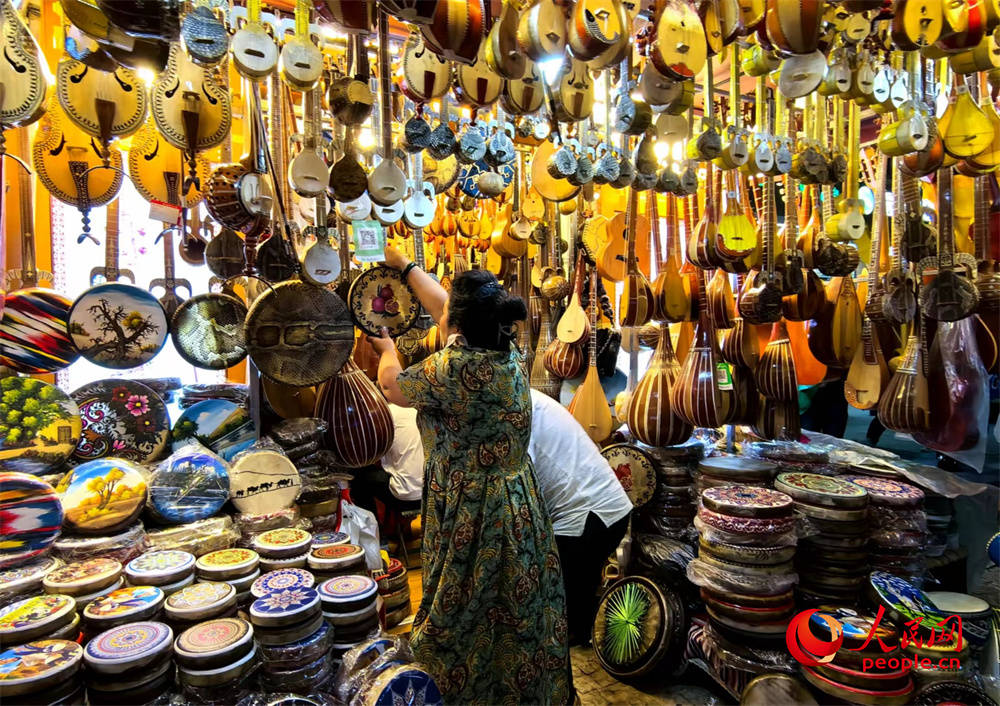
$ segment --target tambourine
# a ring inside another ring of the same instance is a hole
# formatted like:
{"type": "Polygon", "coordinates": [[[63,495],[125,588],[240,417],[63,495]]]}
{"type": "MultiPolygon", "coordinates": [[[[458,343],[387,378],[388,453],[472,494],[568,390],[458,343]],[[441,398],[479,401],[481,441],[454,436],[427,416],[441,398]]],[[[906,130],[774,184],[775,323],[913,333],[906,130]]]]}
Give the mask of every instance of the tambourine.
{"type": "Polygon", "coordinates": [[[381,328],[387,328],[391,337],[396,337],[406,332],[415,324],[420,312],[420,304],[414,292],[403,279],[399,271],[385,266],[376,266],[361,273],[352,283],[348,295],[348,305],[353,321],[362,331],[371,336],[380,336],[381,328]]]}

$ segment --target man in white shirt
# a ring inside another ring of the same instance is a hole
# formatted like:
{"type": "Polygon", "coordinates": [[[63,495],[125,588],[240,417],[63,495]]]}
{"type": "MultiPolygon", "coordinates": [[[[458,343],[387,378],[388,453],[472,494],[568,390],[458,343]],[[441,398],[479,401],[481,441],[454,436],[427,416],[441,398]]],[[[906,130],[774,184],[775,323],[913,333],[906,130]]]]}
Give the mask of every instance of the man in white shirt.
{"type": "MultiPolygon", "coordinates": [[[[624,537],[632,507],[631,502],[608,463],[580,425],[560,403],[532,389],[532,427],[528,450],[533,463],[540,492],[551,519],[562,564],[566,594],[570,644],[588,643],[596,611],[603,564],[624,537]]],[[[411,489],[414,497],[419,499],[423,481],[424,456],[414,410],[390,405],[395,424],[395,440],[381,463],[389,476],[389,488],[398,496],[397,488],[411,489]]]]}

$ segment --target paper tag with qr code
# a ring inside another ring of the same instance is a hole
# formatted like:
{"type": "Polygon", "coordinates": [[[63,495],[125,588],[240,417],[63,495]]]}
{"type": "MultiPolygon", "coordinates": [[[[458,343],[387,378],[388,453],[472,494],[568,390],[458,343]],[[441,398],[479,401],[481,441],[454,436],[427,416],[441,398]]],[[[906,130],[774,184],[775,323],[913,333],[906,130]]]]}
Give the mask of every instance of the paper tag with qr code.
{"type": "Polygon", "coordinates": [[[383,260],[386,241],[384,229],[378,221],[368,220],[364,221],[357,221],[352,224],[352,229],[355,247],[355,256],[361,262],[377,262],[383,260]]]}

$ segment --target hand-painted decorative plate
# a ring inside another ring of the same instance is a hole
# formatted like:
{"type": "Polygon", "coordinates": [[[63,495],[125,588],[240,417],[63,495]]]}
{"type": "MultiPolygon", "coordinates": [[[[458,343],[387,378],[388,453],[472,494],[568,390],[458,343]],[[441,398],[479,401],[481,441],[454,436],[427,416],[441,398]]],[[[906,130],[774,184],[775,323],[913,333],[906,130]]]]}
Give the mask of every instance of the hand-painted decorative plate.
{"type": "Polygon", "coordinates": [[[194,620],[217,614],[235,603],[236,590],[230,584],[219,582],[197,582],[178,591],[167,597],[165,605],[165,609],[168,616],[173,619],[194,620]]]}
{"type": "Polygon", "coordinates": [[[84,463],[68,472],[60,481],[58,489],[62,496],[65,526],[69,529],[84,534],[111,534],[124,528],[136,519],[144,507],[147,495],[146,475],[134,464],[119,458],[103,458],[84,463]]]}
{"type": "Polygon", "coordinates": [[[62,560],[50,555],[35,559],[26,564],[0,571],[0,586],[11,595],[26,594],[41,590],[43,577],[52,571],[64,565],[62,560]]]}
{"type": "Polygon", "coordinates": [[[84,649],[79,644],[66,640],[56,639],[31,642],[8,649],[0,653],[0,696],[8,699],[13,696],[44,690],[68,678],[79,669],[84,649]]]}
{"type": "Polygon", "coordinates": [[[125,573],[130,583],[134,585],[151,585],[160,586],[170,584],[194,572],[195,562],[195,556],[187,551],[177,550],[159,550],[147,552],[129,562],[125,568],[125,573]]]}
{"type": "MultiPolygon", "coordinates": [[[[51,485],[33,475],[22,473],[0,473],[0,535],[3,539],[0,543],[0,568],[22,563],[46,551],[60,533],[63,519],[62,504],[51,485]]],[[[7,588],[1,584],[0,588],[7,588]]]]}
{"type": "Polygon", "coordinates": [[[858,484],[867,490],[873,504],[907,507],[917,506],[923,503],[925,495],[923,491],[915,486],[895,480],[862,475],[845,475],[837,477],[843,480],[858,484]]]}
{"type": "Polygon", "coordinates": [[[100,366],[117,369],[132,368],[148,362],[160,351],[168,336],[168,324],[166,315],[158,300],[144,289],[131,285],[115,283],[107,283],[91,288],[78,297],[69,313],[69,329],[73,343],[83,357],[100,366]]]}
{"type": "Polygon", "coordinates": [[[175,347],[181,357],[196,367],[213,370],[223,370],[241,362],[247,355],[244,330],[247,307],[241,300],[229,294],[212,292],[192,297],[180,304],[172,319],[171,334],[175,347]]]}
{"type": "Polygon", "coordinates": [[[705,489],[702,493],[702,501],[705,507],[717,513],[739,517],[761,518],[772,517],[783,517],[791,514],[793,507],[793,500],[787,495],[779,491],[759,487],[738,485],[730,485],[705,489]]]}
{"type": "Polygon", "coordinates": [[[248,312],[245,329],[248,350],[251,358],[262,374],[280,383],[297,386],[317,385],[335,375],[350,356],[354,346],[355,334],[346,305],[333,291],[298,281],[278,283],[255,299],[248,312]]]}
{"type": "Polygon", "coordinates": [[[0,609],[0,644],[8,644],[14,642],[20,642],[51,633],[71,621],[76,612],[76,602],[71,596],[58,594],[43,594],[22,599],[0,609]]]}
{"type": "Polygon", "coordinates": [[[387,328],[391,337],[396,337],[406,332],[415,324],[421,309],[419,301],[411,288],[402,278],[398,270],[385,266],[376,266],[362,272],[351,285],[348,297],[348,306],[355,324],[364,332],[371,336],[379,336],[381,327],[387,328]]]}
{"type": "Polygon", "coordinates": [[[495,172],[502,177],[505,189],[510,185],[514,178],[515,171],[513,163],[504,164],[494,169],[483,160],[459,167],[458,180],[459,187],[464,194],[476,199],[482,199],[491,198],[481,192],[477,183],[480,175],[486,172],[495,172]]]}
{"type": "Polygon", "coordinates": [[[80,356],[66,331],[73,301],[50,289],[31,287],[8,293],[4,299],[3,314],[0,323],[0,363],[19,372],[33,375],[53,372],[67,367],[80,356]]]}
{"type": "Polygon", "coordinates": [[[775,489],[782,492],[803,503],[843,508],[862,508],[868,504],[868,492],[862,486],[845,480],[841,477],[833,477],[810,473],[796,472],[780,473],[775,480],[775,489]]]}
{"type": "Polygon", "coordinates": [[[308,551],[312,540],[312,535],[307,531],[295,528],[279,528],[272,530],[268,530],[254,537],[253,542],[254,549],[264,556],[278,558],[296,556],[308,551]]]}
{"type": "Polygon", "coordinates": [[[312,573],[302,569],[291,568],[271,571],[257,578],[251,586],[251,593],[256,599],[277,591],[296,588],[312,588],[316,582],[312,573]]]}
{"type": "Polygon", "coordinates": [[[183,524],[210,517],[220,510],[229,498],[228,466],[216,456],[198,451],[193,447],[175,453],[159,466],[150,479],[149,488],[150,507],[159,519],[171,524],[183,524]]]}
{"type": "Polygon", "coordinates": [[[163,604],[165,598],[164,593],[160,588],[153,586],[129,586],[114,591],[91,602],[83,609],[83,618],[98,624],[102,621],[119,621],[124,618],[137,621],[143,620],[155,614],[163,604]]]}
{"type": "Polygon", "coordinates": [[[84,595],[98,591],[115,583],[119,578],[122,572],[122,564],[116,560],[104,557],[98,557],[78,562],[68,564],[47,574],[43,580],[43,584],[46,590],[51,593],[64,593],[70,595],[84,595]]]}
{"type": "Polygon", "coordinates": [[[196,560],[196,570],[200,576],[210,579],[221,579],[242,576],[253,572],[259,564],[259,555],[253,550],[241,548],[231,548],[216,551],[206,554],[196,560]]]}
{"type": "Polygon", "coordinates": [[[602,449],[601,453],[614,471],[616,476],[628,495],[635,508],[642,507],[651,499],[656,489],[656,480],[655,465],[651,457],[645,452],[637,447],[630,444],[615,444],[602,449]]]}
{"type": "Polygon", "coordinates": [[[107,630],[94,637],[87,643],[83,657],[89,668],[102,673],[115,673],[147,664],[171,649],[173,640],[173,630],[167,625],[160,622],[134,622],[107,630]]]}
{"type": "Polygon", "coordinates": [[[116,379],[95,381],[79,388],[70,394],[80,409],[83,424],[82,437],[73,454],[80,460],[85,461],[111,456],[144,464],[157,459],[165,449],[169,433],[169,418],[163,401],[152,389],[136,381],[116,379]]]}
{"type": "Polygon", "coordinates": [[[320,599],[316,589],[303,587],[283,589],[269,593],[262,597],[257,599],[251,604],[249,614],[253,625],[270,626],[278,626],[295,623],[318,611],[320,607],[320,599]]]}
{"type": "Polygon", "coordinates": [[[208,399],[197,403],[184,410],[176,422],[171,433],[172,447],[175,451],[195,440],[230,462],[235,455],[253,445],[257,435],[253,422],[246,408],[231,401],[219,399],[208,399]]]}
{"type": "Polygon", "coordinates": [[[737,516],[729,514],[718,513],[705,507],[699,507],[696,519],[712,527],[732,533],[756,534],[760,535],[775,534],[791,531],[795,525],[795,520],[793,516],[766,518],[737,516]]]}
{"type": "Polygon", "coordinates": [[[414,665],[401,664],[390,668],[378,676],[365,693],[364,702],[366,706],[393,706],[400,703],[418,703],[427,706],[437,706],[445,703],[435,680],[425,671],[414,665]]]}
{"type": "Polygon", "coordinates": [[[335,532],[325,532],[313,533],[312,538],[312,548],[345,544],[350,543],[350,536],[344,532],[339,531],[335,532]]]}
{"type": "Polygon", "coordinates": [[[593,630],[593,645],[599,661],[607,672],[617,678],[637,677],[647,673],[656,667],[666,651],[671,621],[663,594],[657,585],[644,577],[630,577],[619,580],[611,586],[601,599],[593,630]]]}
{"type": "Polygon", "coordinates": [[[284,455],[275,451],[262,450],[245,453],[235,461],[230,470],[230,489],[232,502],[240,512],[255,515],[268,514],[292,507],[300,491],[301,481],[298,471],[293,463],[284,455]]]}
{"type": "Polygon", "coordinates": [[[19,471],[40,475],[59,467],[70,457],[80,440],[82,424],[78,405],[58,388],[38,379],[12,376],[0,379],[0,470],[19,471]]]}

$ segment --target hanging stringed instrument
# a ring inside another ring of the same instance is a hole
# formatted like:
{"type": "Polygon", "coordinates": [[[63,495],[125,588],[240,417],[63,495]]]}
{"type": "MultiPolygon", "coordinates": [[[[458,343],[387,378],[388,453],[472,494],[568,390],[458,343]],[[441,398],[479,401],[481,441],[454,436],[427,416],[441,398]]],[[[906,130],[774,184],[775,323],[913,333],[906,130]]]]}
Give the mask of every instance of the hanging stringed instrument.
{"type": "Polygon", "coordinates": [[[368,192],[373,202],[384,206],[400,201],[406,194],[406,175],[395,162],[392,143],[390,63],[388,44],[388,21],[385,13],[380,13],[378,21],[379,116],[382,147],[381,161],[368,177],[368,192]]]}
{"type": "Polygon", "coordinates": [[[294,14],[295,34],[285,42],[281,49],[278,64],[278,72],[284,82],[293,88],[302,91],[310,91],[318,84],[323,72],[323,54],[311,39],[309,30],[311,3],[307,0],[296,0],[294,14]]]}
{"type": "Polygon", "coordinates": [[[22,127],[37,121],[45,111],[45,103],[50,79],[40,48],[24,20],[10,0],[3,0],[0,4],[0,42],[2,42],[3,56],[9,67],[3,71],[0,92],[0,131],[9,127],[22,127]]]}
{"type": "MultiPolygon", "coordinates": [[[[546,365],[546,356],[551,345],[558,341],[552,334],[551,305],[545,298],[539,297],[538,305],[540,309],[540,325],[529,382],[531,387],[554,399],[558,400],[560,395],[562,377],[555,372],[546,365]]],[[[558,370],[560,366],[552,366],[558,370]]]]}
{"type": "MultiPolygon", "coordinates": [[[[753,324],[773,323],[781,319],[782,303],[782,293],[779,278],[775,273],[775,262],[773,252],[776,230],[776,215],[775,186],[772,178],[765,176],[763,186],[763,212],[761,222],[762,270],[753,277],[751,285],[741,296],[739,304],[739,312],[746,323],[753,324]]],[[[790,209],[794,202],[794,197],[786,195],[788,207],[786,222],[797,218],[796,212],[790,209]]]]}
{"type": "Polygon", "coordinates": [[[630,397],[625,417],[627,424],[634,437],[643,443],[658,447],[669,446],[682,443],[690,437],[693,428],[673,411],[671,395],[681,369],[674,354],[668,325],[661,323],[656,347],[647,369],[630,397]]]}
{"type": "Polygon", "coordinates": [[[183,205],[191,209],[202,201],[201,186],[208,177],[209,169],[207,161],[199,157],[196,161],[196,180],[185,180],[185,174],[188,166],[183,151],[168,143],[157,131],[154,121],[150,119],[132,139],[128,155],[128,170],[131,181],[141,196],[150,202],[158,202],[179,208],[183,205]]]}
{"type": "MultiPolygon", "coordinates": [[[[681,265],[680,248],[680,225],[677,212],[676,197],[669,193],[666,197],[665,236],[665,246],[666,258],[658,263],[657,276],[652,285],[654,308],[661,320],[671,322],[690,320],[692,316],[692,299],[689,280],[680,274],[681,265]]],[[[651,202],[650,218],[652,222],[652,236],[654,245],[659,246],[660,221],[657,208],[658,196],[653,196],[651,202]]]]}
{"type": "Polygon", "coordinates": [[[82,232],[77,242],[87,239],[97,242],[90,230],[90,209],[109,203],[117,195],[122,183],[122,160],[120,152],[115,148],[106,153],[92,136],[86,134],[64,115],[55,96],[52,96],[47,114],[41,122],[32,146],[32,160],[36,174],[49,193],[58,200],[80,210],[82,218],[82,232]],[[104,169],[106,159],[108,168],[104,169]]]}
{"type": "MultiPolygon", "coordinates": [[[[822,281],[811,267],[801,267],[803,281],[801,289],[797,292],[783,297],[781,307],[782,315],[790,321],[806,321],[819,314],[825,304],[825,289],[822,281]]],[[[798,230],[799,212],[798,191],[797,182],[789,173],[786,177],[786,216],[784,226],[784,240],[787,247],[800,241],[798,230]]]]}
{"type": "Polygon", "coordinates": [[[261,0],[248,0],[246,6],[246,22],[233,36],[230,43],[230,53],[234,67],[239,74],[253,82],[260,82],[269,76],[277,66],[279,58],[279,49],[261,21],[261,0]]]}
{"type": "Polygon", "coordinates": [[[885,176],[887,157],[879,155],[876,176],[872,243],[868,266],[868,300],[862,313],[861,341],[849,368],[844,387],[846,401],[853,407],[864,410],[870,409],[877,404],[883,390],[889,382],[889,372],[882,351],[873,331],[871,318],[865,312],[876,307],[881,314],[881,303],[874,304],[873,299],[882,295],[878,291],[878,274],[884,226],[885,195],[885,176]]]}
{"type": "Polygon", "coordinates": [[[773,324],[770,339],[761,355],[760,360],[755,370],[755,382],[760,394],[771,401],[788,403],[797,402],[798,396],[797,379],[794,360],[786,326],[782,319],[773,324]]]}
{"type": "Polygon", "coordinates": [[[570,412],[593,441],[599,445],[611,435],[613,422],[606,395],[600,381],[597,366],[597,320],[598,294],[597,273],[595,269],[591,272],[590,291],[590,304],[591,310],[590,333],[589,364],[585,379],[578,388],[568,408],[570,412]]]}
{"type": "Polygon", "coordinates": [[[916,433],[928,430],[930,426],[930,405],[928,383],[925,367],[924,353],[920,338],[920,320],[915,319],[900,362],[882,395],[878,407],[878,419],[886,428],[899,433],[916,433]]]}
{"type": "MultiPolygon", "coordinates": [[[[626,216],[628,232],[628,253],[626,263],[626,274],[619,304],[619,321],[621,326],[641,326],[649,321],[652,313],[652,293],[647,278],[639,269],[636,258],[637,224],[638,217],[637,196],[635,189],[630,187],[626,216]]],[[[648,230],[648,219],[646,225],[648,230]]]]}
{"type": "Polygon", "coordinates": [[[395,429],[391,413],[384,396],[359,367],[349,358],[338,373],[319,387],[314,415],[328,423],[325,447],[334,455],[337,464],[349,468],[358,468],[370,465],[382,458],[392,445],[395,429]]]}
{"type": "Polygon", "coordinates": [[[979,302],[977,310],[976,336],[979,347],[980,356],[987,370],[993,372],[1000,361],[1000,352],[997,347],[1000,336],[1000,272],[987,244],[990,234],[990,221],[996,208],[996,214],[1000,216],[1000,201],[990,194],[991,189],[995,191],[996,196],[1000,196],[995,175],[977,177],[975,198],[976,207],[973,234],[978,264],[978,274],[975,285],[979,293],[979,302]]]}
{"type": "MultiPolygon", "coordinates": [[[[969,316],[974,312],[978,303],[979,295],[972,278],[976,260],[965,252],[956,257],[954,239],[952,178],[952,167],[943,167],[938,173],[938,228],[939,242],[936,263],[937,274],[931,282],[922,288],[920,298],[920,307],[922,314],[938,321],[954,322],[969,316]],[[956,272],[956,264],[964,269],[962,273],[956,272]]],[[[921,262],[922,269],[929,269],[934,263],[930,257],[921,262]]]]}
{"type": "Polygon", "coordinates": [[[577,344],[584,340],[589,334],[589,317],[587,312],[581,304],[581,296],[585,269],[582,249],[577,258],[574,288],[570,301],[559,320],[557,327],[557,336],[560,341],[569,344],[577,344]]]}

